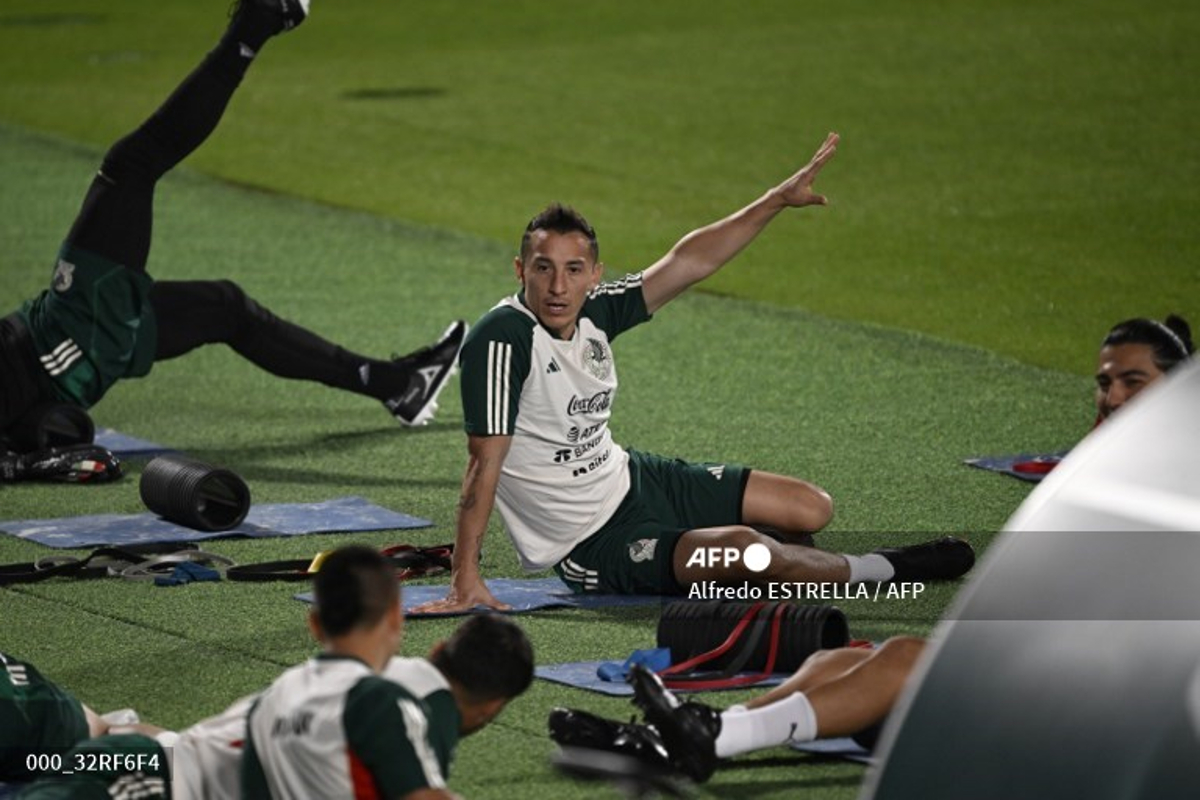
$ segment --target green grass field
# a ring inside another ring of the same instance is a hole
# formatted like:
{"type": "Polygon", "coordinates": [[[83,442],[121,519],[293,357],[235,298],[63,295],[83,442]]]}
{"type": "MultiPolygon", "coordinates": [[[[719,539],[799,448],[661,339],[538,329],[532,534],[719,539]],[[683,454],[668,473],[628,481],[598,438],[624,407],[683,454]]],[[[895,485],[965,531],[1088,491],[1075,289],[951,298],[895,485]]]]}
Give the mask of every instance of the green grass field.
{"type": "MultiPolygon", "coordinates": [[[[1195,38],[1200,12],[1180,1],[1144,8],[1118,2],[849,4],[842,7],[610,2],[574,9],[546,3],[317,1],[313,21],[264,52],[213,140],[160,186],[151,273],[162,278],[233,278],[275,311],[359,351],[386,356],[430,341],[453,317],[475,318],[514,286],[509,266],[519,227],[548,199],[574,202],[596,223],[610,270],[644,267],[683,233],[748,201],[803,162],[829,128],[843,133],[844,145],[820,183],[833,205],[783,218],[722,275],[617,343],[624,383],[613,426],[618,442],[691,459],[727,459],[812,479],[833,493],[839,511],[822,544],[849,553],[944,532],[967,533],[981,550],[1029,491],[1024,484],[962,466],[965,456],[1066,448],[1090,426],[1088,375],[1098,337],[1119,317],[1180,311],[1197,320],[1197,103],[1195,38]]],[[[209,548],[243,562],[307,556],[343,543],[449,542],[465,451],[456,385],[447,390],[435,424],[403,431],[373,402],[301,383],[280,383],[219,348],[156,366],[151,378],[119,385],[94,412],[99,424],[172,445],[242,474],[258,502],[301,502],[351,494],[437,522],[429,531],[212,543],[209,548]]],[[[214,40],[223,23],[211,4],[9,0],[0,14],[0,301],[10,308],[45,285],[55,251],[105,146],[151,110],[214,40]]],[[[165,589],[115,580],[0,589],[0,648],[30,660],[99,709],[132,705],[153,722],[179,728],[258,688],[312,652],[293,585],[220,584],[165,589]]],[[[467,797],[614,797],[612,789],[571,784],[550,772],[544,715],[556,703],[627,717],[629,704],[539,682],[493,726],[463,743],[450,786],[467,797]]],[[[522,616],[542,663],[623,656],[652,642],[656,609],[543,613],[522,616]]],[[[863,771],[778,750],[736,762],[703,789],[713,796],[852,798],[863,771]]],[[[142,511],[136,481],[144,462],[130,461],[128,479],[106,487],[0,486],[0,519],[142,511]]],[[[928,632],[957,588],[943,585],[918,602],[846,603],[855,637],[928,632]]],[[[490,576],[517,576],[517,559],[495,519],[483,565],[490,576]]],[[[448,621],[411,622],[404,649],[419,654],[453,627],[448,621]]],[[[51,550],[0,536],[0,563],[34,560],[51,550]]]]}

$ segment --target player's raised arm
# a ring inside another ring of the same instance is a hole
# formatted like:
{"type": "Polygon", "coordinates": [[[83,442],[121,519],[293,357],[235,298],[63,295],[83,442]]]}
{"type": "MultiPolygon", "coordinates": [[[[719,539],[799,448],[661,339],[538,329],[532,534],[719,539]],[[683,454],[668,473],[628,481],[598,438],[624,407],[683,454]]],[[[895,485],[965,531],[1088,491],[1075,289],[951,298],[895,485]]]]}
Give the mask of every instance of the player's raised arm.
{"type": "Polygon", "coordinates": [[[648,312],[653,313],[692,285],[712,275],[752,241],[780,211],[786,208],[826,204],[826,197],[813,191],[813,183],[823,167],[834,155],[839,138],[836,133],[830,133],[815,154],[802,169],[749,205],[721,220],[687,234],[663,257],[645,271],[643,289],[648,312]]]}
{"type": "Polygon", "coordinates": [[[511,607],[495,599],[481,577],[478,564],[481,547],[495,499],[495,495],[502,465],[512,442],[512,436],[495,435],[491,436],[468,435],[469,462],[465,472],[457,514],[455,545],[452,557],[452,573],[450,590],[446,598],[417,606],[413,610],[420,613],[442,613],[468,610],[476,606],[485,606],[505,611],[511,607]]]}

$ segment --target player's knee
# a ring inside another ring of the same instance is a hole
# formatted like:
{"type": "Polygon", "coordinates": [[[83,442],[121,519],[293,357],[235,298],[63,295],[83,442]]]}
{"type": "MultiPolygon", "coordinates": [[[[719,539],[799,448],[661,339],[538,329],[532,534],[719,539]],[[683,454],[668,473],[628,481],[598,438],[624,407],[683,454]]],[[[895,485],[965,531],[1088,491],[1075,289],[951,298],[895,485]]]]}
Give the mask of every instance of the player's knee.
{"type": "Polygon", "coordinates": [[[792,496],[791,506],[793,515],[792,526],[797,530],[812,532],[820,531],[833,519],[834,505],[832,497],[821,488],[806,482],[799,482],[792,496]]]}
{"type": "Polygon", "coordinates": [[[834,501],[828,493],[819,487],[811,486],[810,498],[807,504],[807,509],[809,517],[807,530],[814,531],[821,530],[832,520],[834,513],[834,501]]]}
{"type": "Polygon", "coordinates": [[[147,138],[135,132],[117,141],[106,153],[100,168],[100,173],[112,183],[133,186],[141,185],[151,187],[165,171],[158,162],[154,148],[147,145],[147,138]]]}
{"type": "Polygon", "coordinates": [[[921,638],[908,636],[899,636],[890,638],[884,642],[876,652],[875,658],[888,668],[907,675],[923,651],[926,642],[921,638]]]}
{"type": "Polygon", "coordinates": [[[243,336],[251,334],[255,329],[255,322],[261,318],[263,310],[242,288],[239,284],[231,280],[223,279],[214,282],[215,292],[221,312],[229,322],[230,335],[228,340],[233,343],[243,336]]]}
{"type": "Polygon", "coordinates": [[[249,297],[236,281],[225,279],[213,281],[214,293],[223,312],[238,316],[244,316],[247,312],[249,297]]]}
{"type": "Polygon", "coordinates": [[[803,665],[809,669],[818,669],[823,670],[831,666],[839,660],[839,650],[835,649],[822,649],[814,652],[806,659],[803,665]]]}

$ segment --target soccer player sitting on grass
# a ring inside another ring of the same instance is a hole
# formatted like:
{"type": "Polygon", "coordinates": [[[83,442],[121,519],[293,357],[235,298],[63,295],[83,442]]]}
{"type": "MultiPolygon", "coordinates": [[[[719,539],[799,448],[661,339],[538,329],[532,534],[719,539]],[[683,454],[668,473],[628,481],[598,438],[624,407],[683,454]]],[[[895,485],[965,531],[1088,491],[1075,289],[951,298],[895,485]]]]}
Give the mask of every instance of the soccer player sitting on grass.
{"type": "Polygon", "coordinates": [[[227,30],[216,46],[152,116],[108,151],[59,253],[50,287],[0,322],[0,433],[21,439],[20,419],[40,405],[57,402],[90,409],[117,380],[146,375],[154,362],[174,358],[205,344],[225,343],[251,362],[279,377],[313,381],[379,399],[403,425],[421,425],[433,416],[436,398],[453,369],[467,327],[464,322],[453,323],[437,343],[391,361],[354,354],[270,313],[230,281],[153,281],[146,270],[150,247],[154,190],[158,180],[210,136],[253,59],[270,38],[303,22],[309,0],[239,0],[227,30]]]}
{"type": "Polygon", "coordinates": [[[815,652],[786,682],[741,705],[734,705],[720,712],[696,701],[681,702],[652,672],[637,664],[628,677],[635,690],[634,702],[642,709],[649,724],[621,723],[576,710],[554,709],[549,716],[550,736],[561,745],[616,752],[657,767],[669,767],[701,783],[709,778],[720,760],[761,749],[824,738],[851,736],[871,750],[880,728],[902,690],[925,644],[921,638],[895,637],[874,650],[852,647],[815,652]]]}
{"type": "MultiPolygon", "coordinates": [[[[322,562],[314,580],[315,605],[309,623],[324,652],[286,672],[254,701],[246,721],[245,749],[241,765],[243,797],[259,798],[349,798],[365,796],[425,800],[454,797],[444,786],[457,740],[484,727],[532,683],[533,651],[520,626],[496,614],[472,616],[425,659],[394,658],[403,630],[403,614],[393,565],[373,547],[351,546],[336,550],[322,562]]],[[[186,757],[186,751],[177,750],[176,759],[186,757]]]]}
{"type": "Polygon", "coordinates": [[[1114,326],[1104,338],[1098,358],[1098,364],[1095,377],[1096,387],[1097,424],[1101,423],[1141,391],[1195,353],[1189,324],[1180,316],[1170,315],[1162,322],[1146,318],[1137,318],[1124,321],[1114,326]]]}
{"type": "Polygon", "coordinates": [[[804,168],[738,212],[687,235],[652,267],[612,283],[603,283],[596,233],[582,216],[560,205],[550,206],[527,225],[514,266],[522,291],[500,303],[479,321],[463,349],[461,382],[469,456],[458,512],[451,588],[447,598],[424,605],[422,611],[460,610],[479,605],[502,608],[479,574],[478,557],[492,507],[497,505],[524,567],[531,572],[552,566],[574,591],[677,594],[694,582],[787,581],[821,582],[908,581],[957,578],[973,566],[974,554],[968,543],[955,538],[857,556],[831,553],[800,544],[829,521],[833,512],[830,496],[810,482],[729,464],[692,464],[625,449],[613,441],[608,424],[618,384],[611,343],[618,334],[643,322],[683,291],[719,270],[785,209],[826,204],[812,184],[835,151],[839,137],[832,133],[804,168]],[[755,544],[761,570],[748,569],[743,560],[719,565],[695,558],[697,552],[743,552],[755,544]]]}

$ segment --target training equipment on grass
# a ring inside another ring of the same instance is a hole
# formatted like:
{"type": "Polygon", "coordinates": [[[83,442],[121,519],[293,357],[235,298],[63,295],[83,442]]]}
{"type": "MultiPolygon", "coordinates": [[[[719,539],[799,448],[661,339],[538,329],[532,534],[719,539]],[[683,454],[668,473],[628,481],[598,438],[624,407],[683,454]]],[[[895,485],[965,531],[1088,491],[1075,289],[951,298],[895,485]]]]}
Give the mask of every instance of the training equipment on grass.
{"type": "Polygon", "coordinates": [[[178,455],[165,455],[154,458],[146,467],[141,477],[139,488],[141,498],[146,507],[167,520],[205,532],[227,531],[239,525],[245,518],[250,508],[250,492],[244,481],[232,471],[178,455]]]}
{"type": "MultiPolygon", "coordinates": [[[[530,579],[499,579],[487,580],[487,586],[497,600],[511,605],[512,609],[504,613],[516,613],[555,608],[589,608],[650,605],[663,601],[659,596],[635,595],[573,594],[558,578],[530,579]]],[[[426,613],[414,613],[411,609],[427,602],[444,599],[449,588],[446,584],[406,586],[403,591],[403,600],[408,618],[459,616],[489,610],[482,607],[458,612],[426,613]]],[[[312,602],[311,592],[295,595],[298,600],[308,603],[312,602]]]]}
{"type": "Polygon", "coordinates": [[[47,448],[27,453],[0,455],[0,482],[33,481],[48,481],[70,483],[106,483],[119,479],[123,474],[119,460],[108,449],[89,443],[47,448]]]}
{"type": "Polygon", "coordinates": [[[672,665],[659,673],[669,688],[722,688],[755,684],[778,672],[792,673],[817,650],[844,647],[850,642],[848,623],[844,613],[834,606],[796,604],[785,602],[676,601],[666,605],[661,614],[657,631],[657,647],[670,649],[672,665]]]}
{"type": "Polygon", "coordinates": [[[33,562],[0,565],[0,586],[41,582],[53,578],[91,579],[124,575],[129,570],[139,566],[149,567],[151,561],[166,555],[178,556],[176,562],[195,559],[211,563],[217,560],[230,563],[228,559],[199,551],[194,545],[185,543],[135,545],[127,547],[101,547],[81,559],[71,556],[48,556],[33,562]]]}
{"type": "Polygon", "coordinates": [[[157,443],[124,434],[111,428],[103,427],[96,429],[94,443],[105,447],[120,457],[126,458],[135,457],[150,457],[173,451],[175,449],[157,443]]]}
{"type": "Polygon", "coordinates": [[[998,456],[988,456],[965,459],[962,463],[975,467],[1004,474],[1028,482],[1040,482],[1059,464],[1069,451],[1064,450],[1043,454],[1022,454],[998,456]]]}
{"type": "MultiPolygon", "coordinates": [[[[453,544],[438,545],[431,547],[420,547],[408,544],[400,544],[383,548],[381,552],[396,568],[396,579],[402,581],[417,577],[442,574],[450,571],[453,544]]],[[[311,559],[284,560],[235,566],[228,570],[226,576],[229,580],[250,582],[293,581],[310,580],[318,571],[329,552],[321,552],[311,559]]],[[[310,594],[307,601],[312,602],[310,594]]]]}
{"type": "Polygon", "coordinates": [[[788,745],[791,749],[808,754],[830,758],[838,758],[864,764],[870,764],[874,763],[871,752],[862,746],[851,737],[822,739],[804,742],[793,742],[788,745]]]}
{"type": "Polygon", "coordinates": [[[264,538],[320,533],[415,529],[432,526],[431,521],[387,509],[354,495],[313,503],[264,504],[252,506],[244,521],[236,528],[226,531],[206,532],[176,524],[151,513],[132,515],[103,514],[68,518],[0,521],[0,532],[56,548],[74,548],[103,545],[125,545],[150,542],[202,541],[225,536],[264,538]]]}
{"type": "MultiPolygon", "coordinates": [[[[583,661],[535,666],[535,677],[548,681],[610,696],[625,697],[632,696],[633,691],[629,684],[622,682],[606,681],[599,676],[599,670],[612,661],[589,660],[583,661]]],[[[755,688],[775,686],[787,679],[793,673],[777,673],[764,678],[758,673],[741,673],[746,676],[759,678],[752,683],[755,688]]],[[[682,693],[691,692],[722,691],[744,687],[732,685],[708,687],[699,686],[691,688],[685,687],[671,690],[682,693]]]]}

